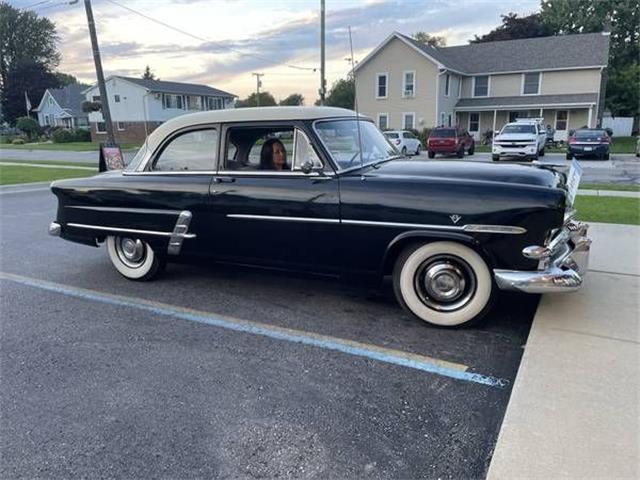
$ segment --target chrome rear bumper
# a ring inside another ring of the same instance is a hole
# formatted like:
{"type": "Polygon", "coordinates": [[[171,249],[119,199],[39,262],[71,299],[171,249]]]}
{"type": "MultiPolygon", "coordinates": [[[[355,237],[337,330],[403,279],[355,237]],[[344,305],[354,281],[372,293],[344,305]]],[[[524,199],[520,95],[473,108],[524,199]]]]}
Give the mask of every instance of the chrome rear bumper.
{"type": "Polygon", "coordinates": [[[514,290],[529,293],[537,293],[570,292],[578,290],[581,286],[585,275],[588,269],[588,263],[591,241],[587,236],[588,224],[569,220],[546,247],[532,246],[524,249],[522,254],[530,258],[536,258],[540,260],[539,269],[535,271],[494,270],[494,277],[499,288],[503,290],[514,290]]]}

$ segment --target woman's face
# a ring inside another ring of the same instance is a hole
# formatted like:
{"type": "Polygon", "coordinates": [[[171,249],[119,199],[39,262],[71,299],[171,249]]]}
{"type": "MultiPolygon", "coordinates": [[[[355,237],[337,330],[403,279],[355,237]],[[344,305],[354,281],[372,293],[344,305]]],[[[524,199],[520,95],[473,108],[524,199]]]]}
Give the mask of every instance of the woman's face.
{"type": "Polygon", "coordinates": [[[272,146],[272,161],[274,169],[281,170],[285,167],[286,163],[286,151],[281,143],[275,142],[272,146]]]}

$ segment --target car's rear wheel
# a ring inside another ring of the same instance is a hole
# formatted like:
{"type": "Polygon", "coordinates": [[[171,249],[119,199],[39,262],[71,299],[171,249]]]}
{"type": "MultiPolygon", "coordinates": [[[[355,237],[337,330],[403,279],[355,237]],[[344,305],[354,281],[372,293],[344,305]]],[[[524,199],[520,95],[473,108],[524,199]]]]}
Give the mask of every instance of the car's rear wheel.
{"type": "Polygon", "coordinates": [[[573,159],[573,155],[570,153],[566,153],[566,158],[567,160],[571,160],[573,159]]]}
{"type": "Polygon", "coordinates": [[[421,146],[419,143],[416,149],[415,154],[416,155],[420,155],[421,151],[421,146]]]}
{"type": "Polygon", "coordinates": [[[108,254],[111,261],[114,266],[119,273],[128,279],[140,281],[150,280],[157,275],[164,269],[165,263],[164,259],[157,255],[148,243],[136,238],[120,236],[109,236],[106,241],[108,254]]]}
{"type": "Polygon", "coordinates": [[[399,303],[409,312],[425,322],[439,326],[450,327],[466,325],[481,319],[490,309],[493,290],[493,282],[489,268],[481,256],[473,250],[459,243],[443,241],[411,246],[403,251],[396,261],[393,274],[394,291],[399,303]]]}
{"type": "Polygon", "coordinates": [[[609,160],[610,158],[610,153],[608,152],[604,154],[603,159],[604,160],[609,160]]]}
{"type": "Polygon", "coordinates": [[[545,148],[544,148],[539,152],[539,156],[541,156],[541,157],[545,155],[545,148]]]}
{"type": "Polygon", "coordinates": [[[464,154],[464,146],[461,146],[459,150],[456,153],[457,157],[459,158],[463,158],[464,154]]]}
{"type": "Polygon", "coordinates": [[[468,151],[468,155],[474,155],[475,151],[475,142],[472,142],[471,146],[468,151]]]}
{"type": "Polygon", "coordinates": [[[496,154],[492,155],[492,161],[497,161],[495,162],[499,161],[500,157],[499,155],[494,155],[496,154]]]}
{"type": "Polygon", "coordinates": [[[428,158],[429,158],[433,159],[435,156],[435,152],[430,150],[428,152],[428,158]]]}
{"type": "Polygon", "coordinates": [[[401,152],[403,156],[406,156],[407,154],[407,150],[406,146],[403,146],[401,152]]]}

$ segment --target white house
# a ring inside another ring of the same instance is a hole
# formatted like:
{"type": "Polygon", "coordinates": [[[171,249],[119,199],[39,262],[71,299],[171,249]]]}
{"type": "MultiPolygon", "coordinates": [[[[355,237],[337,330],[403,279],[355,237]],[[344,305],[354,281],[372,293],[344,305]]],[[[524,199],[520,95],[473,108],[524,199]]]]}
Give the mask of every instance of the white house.
{"type": "MultiPolygon", "coordinates": [[[[110,76],[105,81],[111,115],[117,142],[131,142],[138,143],[144,141],[145,137],[166,120],[187,113],[197,111],[233,108],[236,96],[230,93],[204,85],[126,77],[110,76]]],[[[106,128],[102,114],[98,111],[89,113],[92,141],[101,142],[105,140],[106,128]]],[[[88,102],[100,102],[99,86],[96,84],[83,92],[88,102]]]]}
{"type": "Polygon", "coordinates": [[[54,126],[68,128],[89,128],[89,124],[88,115],[82,111],[82,104],[84,100],[83,90],[82,86],[75,84],[70,84],[63,88],[57,89],[47,89],[44,94],[38,106],[34,111],[37,112],[39,125],[43,127],[54,126]]]}

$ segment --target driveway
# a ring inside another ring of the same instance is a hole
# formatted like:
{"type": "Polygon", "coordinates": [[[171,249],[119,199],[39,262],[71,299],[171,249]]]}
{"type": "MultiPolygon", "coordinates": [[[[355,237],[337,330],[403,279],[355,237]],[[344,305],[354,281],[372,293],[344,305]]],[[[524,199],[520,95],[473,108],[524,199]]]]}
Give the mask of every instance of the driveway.
{"type": "Polygon", "coordinates": [[[429,327],[404,313],[395,302],[388,284],[375,291],[326,279],[228,266],[172,264],[159,280],[147,283],[131,282],[120,277],[108,262],[104,248],[96,249],[47,236],[47,227],[57,211],[53,196],[46,187],[3,189],[0,193],[0,303],[0,373],[0,478],[70,477],[165,478],[223,477],[290,478],[483,478],[486,473],[538,300],[537,296],[500,295],[496,310],[478,327],[454,330],[429,327]]]}

